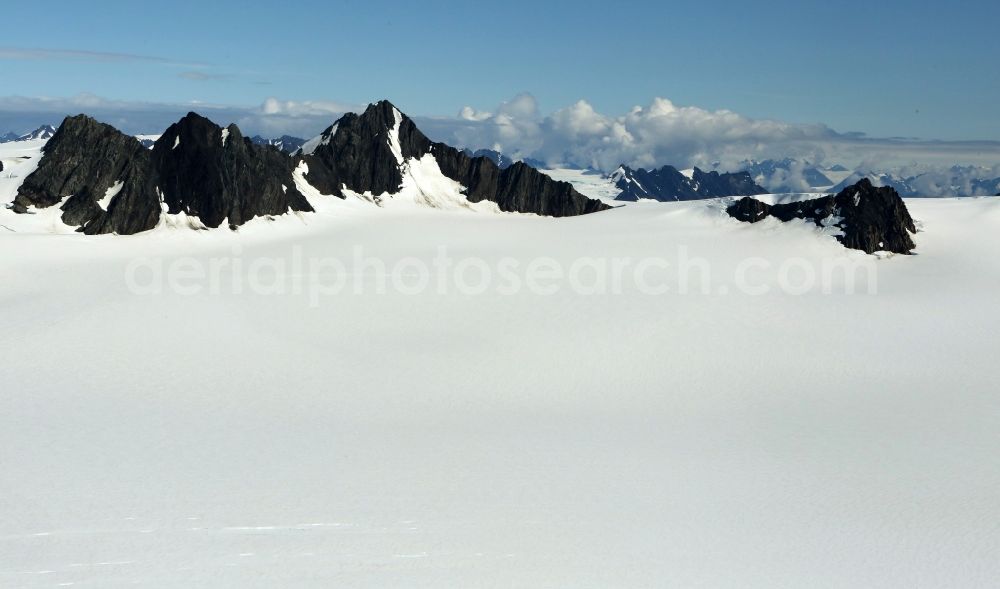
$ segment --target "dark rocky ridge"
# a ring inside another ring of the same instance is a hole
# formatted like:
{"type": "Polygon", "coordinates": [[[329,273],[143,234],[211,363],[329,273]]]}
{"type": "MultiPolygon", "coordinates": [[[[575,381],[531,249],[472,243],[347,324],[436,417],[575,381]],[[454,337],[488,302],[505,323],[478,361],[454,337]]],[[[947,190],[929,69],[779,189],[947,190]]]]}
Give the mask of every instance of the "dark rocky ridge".
{"type": "Polygon", "coordinates": [[[444,175],[465,187],[464,195],[471,202],[492,201],[503,211],[533,213],[557,217],[585,214],[611,208],[601,202],[581,195],[568,183],[555,181],[524,163],[515,163],[503,170],[488,157],[473,157],[446,144],[432,142],[419,130],[410,118],[402,114],[387,100],[368,106],[362,115],[348,113],[325,131],[320,142],[310,154],[301,156],[310,168],[306,180],[323,193],[344,197],[342,186],[358,193],[369,192],[374,195],[397,193],[402,182],[398,159],[390,147],[390,134],[399,122],[398,138],[400,154],[404,161],[432,154],[444,175]]]}
{"type": "Polygon", "coordinates": [[[471,157],[447,145],[432,142],[386,100],[370,106],[363,115],[349,114],[342,117],[310,154],[291,157],[271,145],[257,145],[233,124],[224,129],[192,112],[166,130],[149,150],[136,138],[85,116],[68,117],[45,146],[38,169],[23,181],[12,207],[17,212],[60,205],[63,221],[89,234],[110,233],[131,234],[156,227],[163,212],[197,217],[205,227],[240,226],[255,217],[314,210],[294,184],[293,171],[303,161],[309,166],[308,179],[321,192],[343,197],[342,186],[360,193],[394,194],[403,183],[399,158],[406,160],[432,154],[444,174],[465,186],[468,201],[495,201],[502,210],[557,216],[577,215],[607,209],[607,205],[578,194],[569,183],[557,182],[521,163],[502,170],[486,157],[471,157]],[[398,155],[390,145],[391,131],[396,127],[399,116],[398,155]]]}
{"type": "Polygon", "coordinates": [[[29,206],[45,208],[58,204],[64,200],[62,220],[67,224],[81,227],[86,233],[103,233],[107,232],[132,233],[151,228],[158,222],[160,208],[155,196],[151,200],[148,185],[150,153],[134,138],[82,114],[66,119],[45,146],[37,170],[24,180],[14,200],[14,211],[25,212],[29,206]],[[97,204],[118,181],[123,185],[105,211],[97,204]]]}
{"type": "Polygon", "coordinates": [[[729,215],[741,221],[754,223],[770,216],[785,222],[795,219],[809,220],[820,226],[839,227],[844,234],[836,237],[846,247],[864,251],[869,254],[880,251],[908,254],[916,247],[909,235],[917,230],[903,200],[895,190],[889,187],[875,188],[869,180],[865,179],[835,195],[829,195],[821,198],[776,205],[769,205],[751,197],[742,198],[727,209],[729,215]]]}
{"type": "Polygon", "coordinates": [[[171,126],[156,142],[151,152],[151,162],[155,177],[155,183],[170,214],[183,212],[198,217],[208,227],[217,227],[227,221],[230,227],[237,227],[257,216],[278,215],[293,211],[313,211],[312,207],[295,186],[292,176],[292,161],[278,150],[256,145],[242,134],[235,124],[223,129],[208,119],[194,113],[190,113],[171,126]]]}
{"type": "Polygon", "coordinates": [[[236,126],[230,126],[223,142],[223,129],[199,115],[190,113],[173,126],[148,150],[135,138],[83,115],[67,118],[45,146],[38,169],[24,180],[14,201],[14,211],[24,213],[30,206],[45,208],[62,202],[62,221],[89,234],[115,233],[132,234],[155,227],[163,211],[197,216],[206,227],[217,227],[227,219],[230,227],[238,226],[256,216],[282,214],[290,210],[311,211],[311,206],[293,185],[291,160],[276,150],[254,145],[242,136],[236,126]],[[121,187],[104,209],[98,203],[120,182],[121,187]]]}
{"type": "Polygon", "coordinates": [[[623,165],[611,176],[617,188],[622,191],[615,200],[634,201],[641,199],[653,199],[659,201],[693,200],[729,196],[748,196],[768,193],[765,189],[756,184],[748,172],[728,173],[721,174],[715,171],[705,172],[696,167],[690,179],[672,166],[667,165],[655,170],[633,169],[623,165]]]}

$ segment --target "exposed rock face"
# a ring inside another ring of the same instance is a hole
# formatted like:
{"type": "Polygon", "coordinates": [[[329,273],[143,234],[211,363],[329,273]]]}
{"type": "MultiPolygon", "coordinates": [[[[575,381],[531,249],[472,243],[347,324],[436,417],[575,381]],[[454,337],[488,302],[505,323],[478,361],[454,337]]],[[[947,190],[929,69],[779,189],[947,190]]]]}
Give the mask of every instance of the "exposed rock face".
{"type": "Polygon", "coordinates": [[[634,170],[622,164],[611,176],[621,193],[616,199],[626,201],[635,201],[641,199],[653,199],[659,201],[693,200],[729,196],[747,196],[767,193],[765,189],[756,184],[747,172],[731,173],[705,172],[695,167],[689,177],[672,166],[664,166],[659,169],[648,171],[642,168],[634,170]]]}
{"type": "Polygon", "coordinates": [[[908,254],[916,247],[909,234],[916,233],[916,228],[903,200],[895,190],[890,187],[875,188],[867,178],[835,195],[820,198],[784,204],[770,205],[749,197],[742,198],[727,209],[729,215],[739,220],[754,223],[770,216],[786,222],[795,219],[810,220],[820,226],[840,228],[843,234],[836,237],[846,247],[864,251],[870,254],[880,250],[908,254]]]}
{"type": "Polygon", "coordinates": [[[31,208],[61,207],[63,221],[89,234],[108,233],[130,234],[154,228],[165,215],[186,214],[210,229],[225,224],[233,229],[258,216],[278,215],[293,211],[313,211],[312,206],[296,187],[293,172],[303,161],[309,166],[308,180],[323,193],[344,197],[344,188],[360,193],[391,195],[400,191],[404,174],[416,159],[439,168],[438,177],[445,176],[465,187],[460,202],[493,201],[503,210],[564,217],[608,209],[606,205],[578,194],[570,184],[556,181],[521,163],[502,170],[486,157],[471,157],[447,145],[430,142],[413,123],[386,101],[370,106],[363,115],[347,114],[321,136],[307,143],[293,159],[272,145],[257,145],[234,125],[223,128],[192,112],[166,130],[149,150],[136,138],[83,115],[67,118],[46,145],[37,170],[24,180],[12,206],[17,213],[29,213],[31,208]]]}
{"type": "Polygon", "coordinates": [[[768,216],[771,206],[756,199],[749,197],[744,197],[726,209],[729,215],[741,221],[752,223],[759,221],[768,216]]]}
{"type": "Polygon", "coordinates": [[[497,203],[501,210],[509,212],[526,212],[555,217],[583,215],[608,209],[608,205],[580,194],[569,183],[555,181],[544,174],[522,162],[518,162],[502,170],[488,158],[470,158],[459,151],[442,144],[434,144],[432,150],[444,174],[465,185],[467,198],[472,202],[489,201],[497,203]]]}
{"type": "Polygon", "coordinates": [[[555,181],[521,162],[502,169],[488,157],[473,157],[445,144],[431,142],[410,120],[386,100],[368,107],[361,116],[349,112],[317,138],[306,143],[301,156],[310,168],[306,179],[321,192],[344,197],[343,187],[360,194],[369,192],[373,195],[391,195],[399,191],[402,181],[402,167],[408,161],[432,155],[444,175],[462,185],[469,202],[494,201],[504,211],[533,213],[558,217],[584,214],[607,209],[607,205],[579,194],[569,183],[555,181]]]}
{"type": "Polygon", "coordinates": [[[224,129],[192,112],[170,128],[149,151],[135,138],[83,115],[67,118],[45,146],[38,169],[23,182],[14,201],[14,210],[23,213],[30,207],[46,208],[61,203],[62,221],[89,234],[111,233],[130,234],[154,228],[164,212],[197,216],[206,227],[218,227],[224,220],[233,228],[256,216],[282,214],[290,210],[309,211],[311,207],[292,181],[291,159],[276,150],[254,145],[242,136],[235,126],[224,129]]]}
{"type": "Polygon", "coordinates": [[[292,176],[291,160],[278,150],[256,145],[243,136],[234,124],[224,129],[200,115],[190,113],[173,125],[156,141],[151,153],[152,168],[155,172],[155,189],[171,214],[183,212],[190,216],[196,216],[208,227],[217,227],[226,221],[230,227],[239,226],[257,216],[278,215],[293,211],[313,211],[312,207],[295,186],[292,176]]]}
{"type": "Polygon", "coordinates": [[[155,227],[160,211],[159,203],[149,190],[148,183],[150,153],[133,137],[83,115],[67,118],[45,146],[37,170],[24,180],[14,201],[14,211],[25,212],[29,206],[45,208],[62,203],[63,222],[80,227],[87,233],[133,233],[155,227]]]}
{"type": "Polygon", "coordinates": [[[321,135],[322,139],[305,158],[309,166],[308,181],[321,192],[343,197],[343,187],[358,193],[370,192],[374,195],[391,194],[397,192],[402,182],[402,178],[397,157],[390,145],[390,137],[396,127],[401,158],[407,159],[421,156],[426,138],[420,141],[416,137],[423,137],[410,119],[404,117],[398,122],[395,117],[396,110],[389,102],[383,101],[368,107],[362,115],[347,113],[321,135]]]}

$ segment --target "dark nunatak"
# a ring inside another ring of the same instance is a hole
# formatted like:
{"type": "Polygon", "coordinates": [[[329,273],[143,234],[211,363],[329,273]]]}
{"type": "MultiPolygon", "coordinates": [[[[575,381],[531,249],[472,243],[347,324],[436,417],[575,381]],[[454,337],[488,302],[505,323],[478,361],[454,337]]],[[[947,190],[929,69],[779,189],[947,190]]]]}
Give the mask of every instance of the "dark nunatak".
{"type": "Polygon", "coordinates": [[[192,112],[173,125],[149,149],[137,139],[83,115],[67,118],[44,148],[38,169],[23,182],[13,204],[16,213],[60,205],[63,221],[89,234],[111,233],[132,234],[156,227],[163,214],[184,214],[197,218],[207,227],[237,227],[256,217],[314,210],[296,186],[293,172],[302,162],[308,165],[307,180],[322,193],[344,198],[343,187],[359,193],[394,194],[401,188],[403,161],[432,154],[444,175],[462,184],[469,202],[495,201],[501,210],[561,217],[596,212],[610,207],[577,193],[569,183],[557,182],[521,162],[503,170],[487,157],[471,157],[455,148],[428,140],[409,119],[385,100],[371,106],[361,115],[347,114],[309,145],[308,154],[301,148],[291,157],[269,145],[259,145],[244,136],[234,124],[224,128],[192,112]],[[401,162],[390,143],[398,138],[401,162]]]}
{"type": "Polygon", "coordinates": [[[770,205],[749,197],[742,198],[727,209],[729,215],[741,221],[755,223],[769,216],[784,221],[795,219],[811,220],[820,226],[838,227],[843,233],[836,238],[847,248],[862,250],[869,254],[880,251],[908,254],[916,247],[909,234],[916,233],[915,225],[904,202],[895,189],[888,187],[877,188],[866,178],[834,195],[784,204],[770,205]]]}
{"type": "Polygon", "coordinates": [[[257,216],[282,214],[290,211],[312,211],[311,207],[293,183],[291,160],[276,150],[255,145],[233,125],[225,129],[194,113],[190,113],[165,131],[149,151],[137,139],[84,115],[67,118],[45,146],[38,169],[25,179],[14,201],[14,211],[27,212],[29,206],[43,208],[61,204],[62,220],[88,234],[116,233],[132,234],[156,227],[163,213],[195,215],[206,227],[237,226],[257,216]]]}

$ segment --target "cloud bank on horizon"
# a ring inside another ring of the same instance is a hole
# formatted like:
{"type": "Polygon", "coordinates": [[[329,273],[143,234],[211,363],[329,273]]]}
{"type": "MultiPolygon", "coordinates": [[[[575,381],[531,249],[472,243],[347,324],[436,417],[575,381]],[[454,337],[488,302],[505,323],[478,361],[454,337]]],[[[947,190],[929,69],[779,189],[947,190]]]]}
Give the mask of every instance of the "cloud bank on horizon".
{"type": "MultiPolygon", "coordinates": [[[[681,168],[697,166],[707,169],[736,170],[747,160],[791,157],[819,164],[839,163],[857,169],[889,169],[926,170],[962,164],[985,175],[1000,168],[1000,141],[943,141],[902,138],[876,138],[857,133],[841,133],[821,124],[801,124],[749,118],[729,110],[709,110],[693,106],[679,106],[665,98],[654,98],[650,104],[616,115],[597,112],[585,99],[545,115],[532,95],[524,92],[488,111],[467,106],[452,117],[413,116],[419,126],[430,138],[462,147],[495,149],[516,158],[533,158],[547,163],[587,167],[609,172],[622,163],[635,167],[656,167],[668,164],[681,168]]],[[[315,136],[345,112],[362,110],[365,106],[329,101],[297,101],[269,98],[256,108],[200,103],[174,104],[116,101],[87,93],[68,98],[0,97],[0,131],[23,129],[82,111],[130,133],[158,133],[189,110],[198,111],[222,124],[237,123],[247,134],[315,136]]]]}

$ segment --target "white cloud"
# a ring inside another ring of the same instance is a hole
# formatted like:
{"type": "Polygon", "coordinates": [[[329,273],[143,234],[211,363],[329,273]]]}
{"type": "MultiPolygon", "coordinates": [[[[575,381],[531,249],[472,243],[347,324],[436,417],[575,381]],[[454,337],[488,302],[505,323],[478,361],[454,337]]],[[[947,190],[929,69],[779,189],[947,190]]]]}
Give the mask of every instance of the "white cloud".
{"type": "MultiPolygon", "coordinates": [[[[1000,160],[1000,142],[948,142],[869,138],[859,134],[839,133],[822,124],[796,124],[771,120],[752,119],[729,110],[709,110],[691,106],[680,106],[664,98],[655,98],[648,106],[636,106],[620,116],[600,113],[584,99],[544,117],[539,114],[537,103],[530,95],[521,94],[490,112],[464,107],[451,126],[437,118],[431,127],[436,139],[469,147],[494,147],[516,157],[531,157],[554,163],[567,163],[609,170],[621,163],[647,168],[669,164],[681,167],[696,166],[735,169],[743,160],[793,157],[819,163],[840,163],[850,166],[872,167],[916,163],[995,163],[1000,160]]],[[[789,182],[802,184],[801,169],[789,171],[789,182]]]]}

